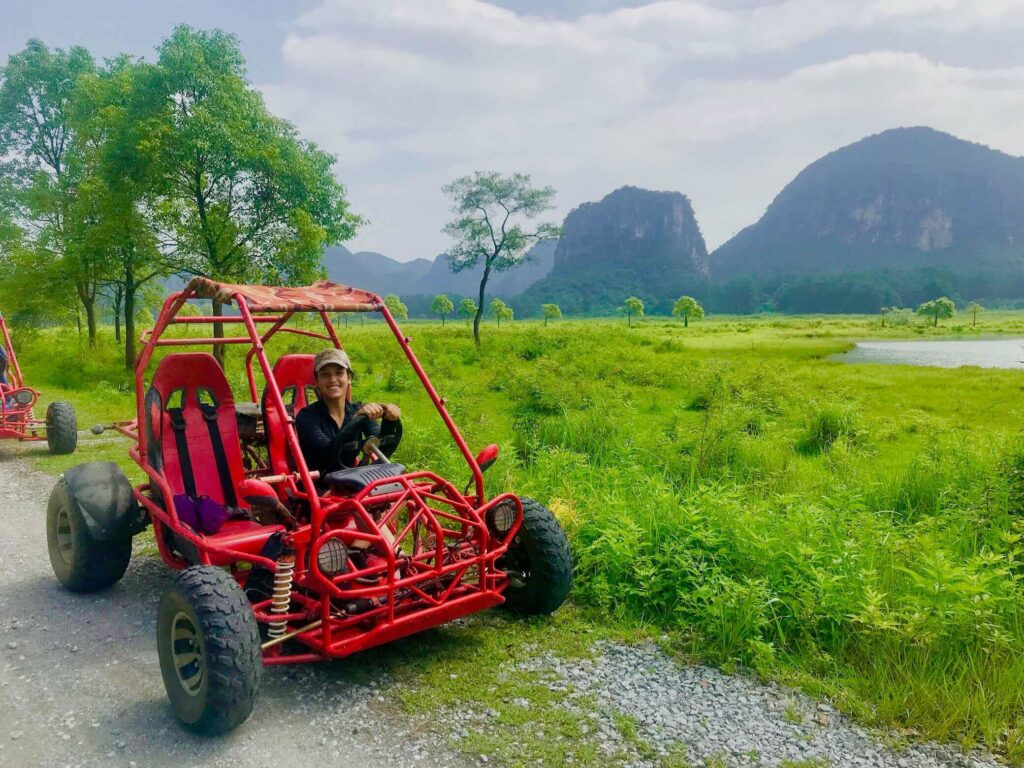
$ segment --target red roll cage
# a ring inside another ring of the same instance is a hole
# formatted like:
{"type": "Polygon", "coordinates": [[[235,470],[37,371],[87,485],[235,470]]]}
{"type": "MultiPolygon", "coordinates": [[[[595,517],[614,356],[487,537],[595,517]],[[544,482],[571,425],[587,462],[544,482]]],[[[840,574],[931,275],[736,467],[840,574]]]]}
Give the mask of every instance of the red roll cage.
{"type": "MultiPolygon", "coordinates": [[[[147,452],[145,431],[137,428],[145,419],[144,382],[146,370],[157,347],[200,346],[219,344],[251,344],[245,360],[247,381],[252,402],[260,402],[253,364],[254,356],[266,381],[271,402],[279,417],[290,423],[294,420],[287,412],[264,347],[279,332],[324,340],[339,349],[344,349],[329,316],[329,312],[379,312],[391,330],[469,466],[478,499],[484,498],[482,471],[446,408],[444,399],[437,393],[411,348],[411,339],[403,334],[381,298],[373,293],[326,281],[303,287],[280,287],[232,284],[196,277],[181,291],[171,295],[166,299],[154,328],[142,334],[143,347],[138,356],[135,368],[137,420],[116,425],[120,432],[137,441],[139,456],[133,456],[148,473],[144,458],[147,452]],[[173,325],[214,324],[243,324],[247,336],[163,338],[165,331],[173,325]],[[180,309],[190,300],[206,299],[237,307],[239,315],[179,316],[180,309]],[[323,322],[325,333],[285,326],[297,313],[317,313],[323,322]],[[257,328],[260,324],[270,326],[262,335],[257,328]]],[[[312,487],[311,478],[292,428],[288,432],[288,446],[296,460],[298,473],[302,481],[312,487]]]]}

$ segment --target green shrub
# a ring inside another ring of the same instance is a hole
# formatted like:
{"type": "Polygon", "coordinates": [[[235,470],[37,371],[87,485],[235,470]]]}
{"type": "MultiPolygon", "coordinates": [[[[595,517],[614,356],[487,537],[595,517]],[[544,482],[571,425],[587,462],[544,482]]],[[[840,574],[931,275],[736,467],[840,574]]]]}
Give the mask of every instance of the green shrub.
{"type": "Polygon", "coordinates": [[[388,376],[386,387],[387,391],[392,392],[404,392],[410,389],[416,379],[414,372],[407,368],[396,367],[391,370],[388,376]]]}
{"type": "Polygon", "coordinates": [[[830,403],[816,409],[810,414],[805,435],[798,447],[805,453],[817,453],[829,451],[838,440],[843,439],[855,443],[862,437],[861,416],[853,406],[830,403]]]}

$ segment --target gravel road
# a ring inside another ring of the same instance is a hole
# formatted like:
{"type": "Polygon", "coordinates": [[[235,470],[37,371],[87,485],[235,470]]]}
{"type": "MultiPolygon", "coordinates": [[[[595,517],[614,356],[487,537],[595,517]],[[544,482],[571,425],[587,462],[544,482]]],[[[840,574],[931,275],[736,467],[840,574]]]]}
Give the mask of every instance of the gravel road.
{"type": "MultiPolygon", "coordinates": [[[[0,670],[0,765],[4,768],[114,766],[145,768],[202,766],[240,768],[301,765],[455,766],[482,765],[486,759],[450,751],[447,734],[427,730],[430,720],[412,720],[395,706],[391,680],[376,668],[352,681],[359,657],[319,665],[267,668],[256,712],[247,723],[229,735],[215,739],[196,737],[177,726],[166,700],[155,651],[155,608],[171,573],[154,557],[136,557],[121,583],[98,595],[75,596],[60,588],[49,566],[44,529],[46,502],[55,479],[30,469],[21,448],[0,445],[0,670]]],[[[652,645],[603,644],[592,659],[565,662],[542,650],[522,667],[545,672],[554,687],[569,691],[569,706],[585,719],[587,737],[607,756],[628,754],[627,765],[656,767],[684,751],[688,766],[859,766],[874,768],[997,768],[995,760],[927,743],[895,750],[827,706],[792,691],[703,667],[681,667],[652,645]],[[635,736],[623,737],[622,715],[634,724],[635,736]]],[[[456,737],[470,730],[500,727],[478,712],[461,713],[456,737]]]]}
{"type": "Polygon", "coordinates": [[[817,702],[795,691],[702,666],[681,667],[654,645],[603,644],[593,659],[567,663],[545,654],[521,666],[553,675],[580,702],[596,695],[598,700],[595,736],[606,754],[629,747],[615,727],[611,712],[631,717],[638,737],[653,749],[654,757],[637,754],[631,762],[636,766],[659,766],[665,755],[685,753],[687,765],[703,765],[774,768],[781,766],[820,768],[998,768],[999,764],[989,757],[931,743],[906,745],[899,749],[884,746],[882,736],[858,726],[825,703],[817,702]]]}
{"type": "Polygon", "coordinates": [[[19,446],[0,445],[0,697],[0,766],[7,768],[52,768],[98,766],[147,768],[205,766],[238,768],[305,765],[454,766],[469,765],[465,758],[445,750],[443,737],[426,732],[407,733],[408,719],[395,712],[385,675],[357,684],[347,678],[359,656],[341,662],[265,669],[261,698],[251,719],[231,734],[215,739],[196,737],[180,728],[173,718],[161,680],[155,644],[155,615],[159,599],[171,573],[154,558],[136,558],[120,583],[102,594],[78,596],[61,589],[50,568],[45,539],[45,509],[54,478],[29,469],[19,446]]]}

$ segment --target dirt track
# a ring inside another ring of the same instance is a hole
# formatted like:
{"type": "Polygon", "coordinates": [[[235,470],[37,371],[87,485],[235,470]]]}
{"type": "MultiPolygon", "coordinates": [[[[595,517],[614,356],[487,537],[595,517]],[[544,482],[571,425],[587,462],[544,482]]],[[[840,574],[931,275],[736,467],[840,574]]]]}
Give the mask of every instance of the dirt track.
{"type": "Polygon", "coordinates": [[[441,766],[466,764],[429,734],[403,732],[407,719],[394,711],[387,678],[376,672],[357,685],[350,677],[360,657],[327,664],[266,669],[260,699],[252,719],[230,735],[213,739],[196,737],[179,727],[169,708],[159,672],[154,629],[157,602],[171,574],[156,558],[135,557],[124,579],[112,589],[96,595],[76,596],[62,589],[51,572],[45,540],[45,509],[54,478],[31,470],[18,445],[0,444],[0,680],[0,707],[4,726],[0,733],[0,764],[3,768],[77,766],[137,766],[143,768],[202,766],[260,767],[271,765],[410,765],[441,766]]]}

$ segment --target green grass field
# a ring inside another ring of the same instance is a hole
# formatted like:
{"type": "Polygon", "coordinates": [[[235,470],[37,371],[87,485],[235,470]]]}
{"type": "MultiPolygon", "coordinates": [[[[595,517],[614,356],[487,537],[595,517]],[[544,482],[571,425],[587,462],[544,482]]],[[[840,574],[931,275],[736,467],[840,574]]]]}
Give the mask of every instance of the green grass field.
{"type": "MultiPolygon", "coordinates": [[[[827,696],[868,722],[907,727],[925,737],[985,744],[1019,765],[1024,759],[1024,519],[1024,375],[1018,371],[850,365],[825,359],[863,338],[925,338],[1024,333],[1024,312],[988,312],[975,328],[959,319],[938,326],[881,327],[877,317],[713,318],[684,328],[679,321],[648,318],[627,329],[626,320],[488,323],[479,354],[464,324],[407,323],[411,343],[474,450],[497,441],[503,457],[487,476],[489,491],[513,490],[549,503],[571,534],[578,567],[573,599],[581,616],[610,617],[616,625],[665,633],[676,650],[726,666],[740,664],[827,696]]],[[[397,459],[412,467],[429,467],[461,480],[469,474],[397,346],[380,323],[351,322],[339,328],[355,364],[357,399],[394,401],[402,407],[406,431],[397,459]]],[[[134,415],[131,377],[118,366],[120,351],[106,334],[97,350],[89,350],[72,330],[18,334],[19,355],[30,382],[49,399],[71,400],[83,426],[134,415]]],[[[39,467],[52,473],[84,460],[115,459],[127,466],[126,442],[84,437],[75,456],[55,458],[33,449],[39,467]]],[[[272,344],[270,355],[317,348],[295,337],[272,344]]],[[[238,349],[228,356],[229,379],[243,392],[238,349]]]]}

